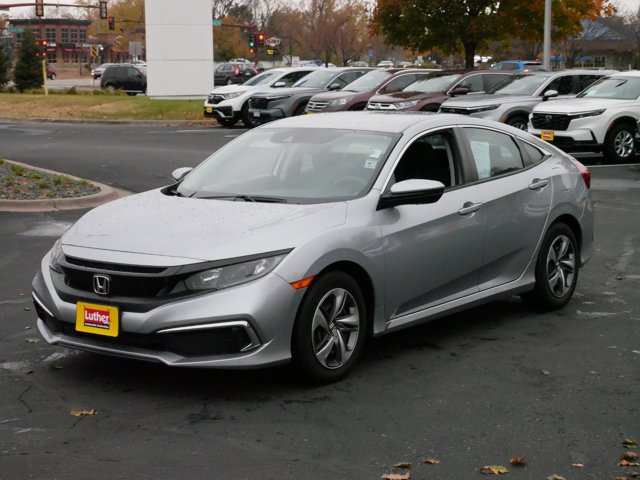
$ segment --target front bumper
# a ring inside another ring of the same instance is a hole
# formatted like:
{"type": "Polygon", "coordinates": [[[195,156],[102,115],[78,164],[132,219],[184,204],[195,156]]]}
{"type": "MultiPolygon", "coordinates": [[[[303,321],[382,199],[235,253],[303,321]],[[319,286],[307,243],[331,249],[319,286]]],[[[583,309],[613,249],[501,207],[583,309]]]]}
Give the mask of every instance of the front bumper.
{"type": "Polygon", "coordinates": [[[236,115],[235,115],[232,106],[223,106],[207,104],[203,105],[203,111],[204,117],[208,118],[223,119],[229,120],[234,119],[236,115]]]}
{"type": "Polygon", "coordinates": [[[49,270],[47,254],[32,284],[35,309],[38,315],[37,326],[46,343],[77,349],[118,356],[163,363],[172,366],[220,368],[258,368],[287,362],[291,357],[291,336],[296,313],[303,294],[274,273],[243,285],[163,304],[145,312],[127,311],[105,296],[103,304],[120,308],[120,330],[116,338],[75,331],[76,304],[61,299],[56,292],[49,270]]]}
{"type": "Polygon", "coordinates": [[[600,152],[603,148],[603,143],[599,143],[594,133],[588,129],[583,129],[563,131],[543,130],[529,127],[528,132],[542,139],[566,152],[600,152]],[[551,132],[552,140],[548,139],[551,132]]]}
{"type": "Polygon", "coordinates": [[[257,123],[261,124],[280,119],[287,117],[282,109],[277,108],[263,109],[259,109],[249,108],[248,112],[252,119],[257,123]]]}

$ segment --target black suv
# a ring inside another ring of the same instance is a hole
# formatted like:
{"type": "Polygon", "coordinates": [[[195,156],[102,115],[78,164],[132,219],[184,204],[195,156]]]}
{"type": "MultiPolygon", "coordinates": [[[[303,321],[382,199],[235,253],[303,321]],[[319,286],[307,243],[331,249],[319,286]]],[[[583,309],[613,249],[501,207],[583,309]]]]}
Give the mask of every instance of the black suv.
{"type": "Polygon", "coordinates": [[[101,77],[101,88],[106,89],[120,89],[124,91],[129,95],[135,95],[138,93],[145,93],[147,87],[146,68],[135,65],[123,63],[121,64],[115,64],[107,67],[101,77]]]}
{"type": "Polygon", "coordinates": [[[218,86],[221,85],[226,85],[239,84],[243,83],[254,76],[258,73],[256,69],[252,63],[237,63],[231,62],[229,63],[223,63],[216,66],[214,73],[214,85],[218,86]]]}

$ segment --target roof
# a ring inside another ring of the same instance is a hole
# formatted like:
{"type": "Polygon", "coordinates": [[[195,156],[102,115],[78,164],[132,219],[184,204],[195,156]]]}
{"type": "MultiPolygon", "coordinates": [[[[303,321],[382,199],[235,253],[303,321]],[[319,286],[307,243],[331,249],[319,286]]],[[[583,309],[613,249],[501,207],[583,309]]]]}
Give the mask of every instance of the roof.
{"type": "MultiPolygon", "coordinates": [[[[432,128],[444,125],[456,125],[461,123],[461,116],[452,114],[417,112],[398,113],[394,112],[356,111],[348,111],[296,116],[268,123],[258,128],[314,128],[347,129],[395,133],[401,133],[413,127],[432,128]]],[[[484,125],[493,122],[464,115],[464,123],[484,125]]]]}
{"type": "Polygon", "coordinates": [[[90,26],[93,22],[90,20],[70,19],[64,18],[55,18],[51,19],[10,19],[9,22],[12,26],[18,26],[31,25],[35,26],[60,25],[85,26],[90,26]]]}

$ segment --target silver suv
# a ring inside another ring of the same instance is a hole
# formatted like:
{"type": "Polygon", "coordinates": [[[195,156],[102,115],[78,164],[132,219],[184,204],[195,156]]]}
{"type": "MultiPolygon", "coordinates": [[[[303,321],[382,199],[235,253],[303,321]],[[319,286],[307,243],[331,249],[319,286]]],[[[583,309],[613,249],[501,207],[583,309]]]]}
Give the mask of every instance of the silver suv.
{"type": "Polygon", "coordinates": [[[554,98],[573,98],[580,92],[599,79],[616,72],[613,70],[566,70],[555,72],[546,72],[542,71],[516,74],[508,77],[482,95],[464,96],[450,99],[443,103],[439,111],[443,113],[458,113],[502,122],[523,130],[527,129],[528,117],[534,106],[541,102],[554,98]]]}

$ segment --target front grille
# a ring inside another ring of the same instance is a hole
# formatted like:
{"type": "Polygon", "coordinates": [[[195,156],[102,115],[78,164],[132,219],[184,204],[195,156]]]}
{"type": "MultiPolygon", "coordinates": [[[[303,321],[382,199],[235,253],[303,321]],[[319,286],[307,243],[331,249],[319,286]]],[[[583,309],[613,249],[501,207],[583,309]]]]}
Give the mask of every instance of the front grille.
{"type": "Polygon", "coordinates": [[[149,274],[157,274],[166,270],[166,267],[156,267],[142,266],[118,264],[94,261],[76,258],[75,257],[65,256],[65,261],[70,264],[82,267],[104,271],[104,270],[122,272],[149,274]]]}
{"type": "Polygon", "coordinates": [[[132,347],[161,352],[170,352],[185,357],[199,357],[203,356],[237,354],[245,350],[253,344],[245,328],[238,326],[184,332],[139,334],[120,331],[117,337],[98,336],[93,334],[75,331],[75,324],[60,321],[46,314],[42,308],[35,302],[36,309],[39,316],[53,333],[103,342],[107,345],[111,344],[126,347],[132,347]]]}
{"type": "Polygon", "coordinates": [[[443,113],[449,113],[456,114],[469,115],[471,112],[467,109],[462,108],[446,107],[445,108],[444,106],[440,108],[440,112],[443,113]]]}
{"type": "Polygon", "coordinates": [[[208,103],[213,104],[217,104],[224,100],[224,98],[222,95],[216,94],[212,94],[207,97],[208,103]]]}
{"type": "Polygon", "coordinates": [[[544,130],[565,131],[568,129],[571,119],[568,115],[562,114],[556,114],[534,113],[531,120],[532,125],[535,129],[544,130]]]}
{"type": "MultiPolygon", "coordinates": [[[[153,297],[160,296],[163,292],[168,293],[175,285],[175,280],[170,277],[137,276],[109,274],[110,280],[111,278],[109,296],[136,297],[153,297]]],[[[62,267],[64,274],[66,284],[71,288],[85,292],[93,292],[93,277],[95,272],[91,271],[62,267]]]]}
{"type": "Polygon", "coordinates": [[[314,101],[309,101],[308,105],[307,103],[306,111],[313,112],[321,112],[328,104],[328,102],[314,101]]]}
{"type": "Polygon", "coordinates": [[[396,110],[395,105],[391,103],[381,103],[373,102],[375,103],[370,103],[367,105],[367,109],[370,110],[396,110]]]}
{"type": "Polygon", "coordinates": [[[254,109],[263,110],[268,108],[269,100],[265,98],[259,97],[254,97],[250,98],[249,103],[250,108],[254,109]]]}

